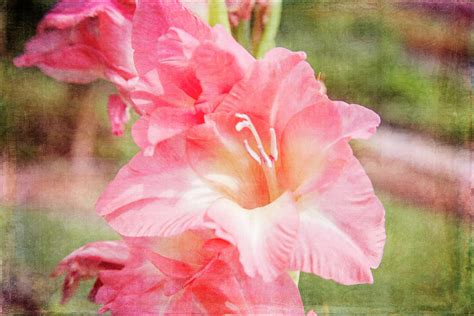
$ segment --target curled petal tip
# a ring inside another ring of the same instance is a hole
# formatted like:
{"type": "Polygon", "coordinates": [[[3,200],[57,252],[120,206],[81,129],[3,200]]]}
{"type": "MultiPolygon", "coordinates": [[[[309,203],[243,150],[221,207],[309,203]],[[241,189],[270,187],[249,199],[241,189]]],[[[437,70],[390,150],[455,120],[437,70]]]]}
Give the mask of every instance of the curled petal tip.
{"type": "Polygon", "coordinates": [[[13,64],[17,67],[27,67],[28,65],[28,63],[27,63],[24,55],[22,55],[13,59],[13,64]]]}

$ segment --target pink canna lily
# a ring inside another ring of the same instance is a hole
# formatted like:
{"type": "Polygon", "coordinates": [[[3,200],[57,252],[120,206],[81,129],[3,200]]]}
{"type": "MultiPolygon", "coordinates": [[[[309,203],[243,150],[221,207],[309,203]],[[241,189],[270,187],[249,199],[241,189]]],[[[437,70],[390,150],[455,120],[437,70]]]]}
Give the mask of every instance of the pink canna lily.
{"type": "Polygon", "coordinates": [[[152,153],[153,146],[163,140],[178,134],[203,121],[203,115],[212,112],[215,107],[244,75],[255,59],[242,47],[219,25],[213,28],[203,22],[176,0],[143,1],[138,0],[133,29],[134,60],[140,78],[131,93],[132,100],[143,115],[135,126],[132,132],[137,143],[143,148],[148,148],[148,153],[152,153]]]}
{"type": "Polygon", "coordinates": [[[206,227],[214,229],[216,236],[236,246],[245,272],[251,277],[261,276],[266,281],[273,280],[289,270],[300,270],[345,284],[373,283],[371,270],[380,264],[385,239],[384,209],[374,193],[369,179],[353,154],[348,142],[354,138],[366,139],[373,134],[380,121],[378,115],[364,107],[330,100],[301,53],[292,53],[284,49],[273,49],[261,60],[254,63],[245,78],[235,85],[213,112],[205,115],[203,123],[154,146],[152,152],[143,151],[133,158],[119,173],[98,201],[97,210],[115,230],[126,236],[174,236],[187,230],[206,227]]]}
{"type": "MultiPolygon", "coordinates": [[[[270,314],[303,315],[304,311],[298,290],[289,276],[283,275],[274,281],[266,284],[261,278],[249,278],[241,268],[235,248],[225,241],[216,238],[208,231],[190,231],[172,238],[138,238],[126,239],[126,242],[100,242],[90,244],[74,252],[60,263],[57,272],[66,273],[66,281],[72,279],[77,280],[77,271],[94,270],[97,281],[90,297],[94,302],[103,305],[99,312],[109,311],[118,315],[132,313],[142,315],[183,314],[270,314]],[[109,269],[105,263],[109,264],[116,258],[111,258],[113,249],[108,247],[115,244],[115,256],[121,259],[121,268],[109,269]]],[[[65,288],[69,296],[70,291],[65,288]]]]}

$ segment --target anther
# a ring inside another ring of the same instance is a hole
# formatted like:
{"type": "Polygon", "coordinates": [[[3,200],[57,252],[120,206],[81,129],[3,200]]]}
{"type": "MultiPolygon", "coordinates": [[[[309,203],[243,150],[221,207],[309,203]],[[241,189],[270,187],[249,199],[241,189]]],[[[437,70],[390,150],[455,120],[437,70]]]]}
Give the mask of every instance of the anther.
{"type": "Polygon", "coordinates": [[[250,125],[248,121],[242,121],[238,123],[237,123],[235,127],[236,131],[240,132],[241,131],[245,128],[249,128],[249,124],[250,125]]]}

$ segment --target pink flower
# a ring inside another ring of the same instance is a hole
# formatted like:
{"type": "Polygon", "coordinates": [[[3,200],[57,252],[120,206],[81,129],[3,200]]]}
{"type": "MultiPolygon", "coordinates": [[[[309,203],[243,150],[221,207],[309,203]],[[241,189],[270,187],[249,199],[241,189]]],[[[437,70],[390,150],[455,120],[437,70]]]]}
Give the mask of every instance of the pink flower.
{"type": "Polygon", "coordinates": [[[177,1],[138,1],[133,28],[134,61],[140,78],[130,96],[143,115],[139,122],[134,126],[133,134],[137,144],[149,151],[159,142],[182,132],[203,121],[203,114],[212,112],[216,106],[232,88],[235,83],[242,79],[249,66],[254,63],[254,58],[242,47],[220,26],[211,28],[194,15],[177,1]]]}
{"type": "Polygon", "coordinates": [[[243,80],[236,84],[213,112],[204,116],[205,123],[192,127],[187,133],[178,135],[156,145],[151,153],[142,152],[136,156],[122,169],[98,201],[97,210],[116,231],[127,236],[173,236],[189,230],[206,227],[214,229],[217,236],[236,246],[245,271],[250,277],[261,276],[267,281],[273,280],[288,270],[302,270],[345,284],[369,283],[373,281],[371,270],[380,264],[385,239],[384,209],[374,193],[369,179],[353,154],[348,142],[354,138],[366,139],[375,132],[380,120],[377,114],[363,107],[331,100],[321,92],[322,87],[301,53],[292,53],[284,49],[274,49],[262,60],[255,63],[243,80]]]}
{"type": "Polygon", "coordinates": [[[131,22],[135,8],[134,2],[114,0],[97,1],[87,0],[61,0],[43,19],[38,26],[37,35],[27,43],[25,53],[14,60],[16,66],[23,67],[37,66],[48,75],[58,80],[74,83],[87,83],[100,78],[108,78],[112,73],[126,79],[131,79],[135,74],[132,52],[131,39],[131,22]]]}
{"type": "MultiPolygon", "coordinates": [[[[26,67],[37,66],[46,74],[60,81],[83,84],[91,82],[99,78],[107,80],[117,85],[120,95],[115,95],[109,99],[109,110],[115,113],[125,105],[124,100],[130,104],[127,92],[131,81],[136,75],[133,59],[133,52],[131,42],[132,20],[135,9],[135,1],[119,0],[106,0],[102,1],[82,0],[61,0],[43,19],[38,26],[37,34],[26,45],[25,53],[14,60],[15,65],[19,67],[26,67]]],[[[111,121],[114,134],[119,135],[123,134],[123,126],[129,118],[125,115],[115,116],[111,121]]]]}
{"type": "MultiPolygon", "coordinates": [[[[119,269],[112,269],[102,266],[96,274],[97,280],[92,300],[102,305],[100,312],[110,311],[114,314],[160,315],[164,313],[169,314],[190,314],[194,313],[205,314],[280,314],[303,315],[304,311],[298,290],[289,276],[284,275],[269,284],[258,278],[249,278],[239,264],[235,249],[226,242],[216,238],[208,231],[189,231],[173,238],[157,239],[141,238],[127,239],[126,249],[117,248],[117,257],[127,256],[125,264],[119,269]]],[[[101,259],[100,254],[101,244],[120,242],[103,242],[88,245],[76,251],[60,263],[60,272],[67,272],[66,280],[74,278],[79,270],[90,270],[91,263],[108,262],[110,258],[106,252],[101,259]],[[98,255],[90,251],[98,246],[98,255]]]]}

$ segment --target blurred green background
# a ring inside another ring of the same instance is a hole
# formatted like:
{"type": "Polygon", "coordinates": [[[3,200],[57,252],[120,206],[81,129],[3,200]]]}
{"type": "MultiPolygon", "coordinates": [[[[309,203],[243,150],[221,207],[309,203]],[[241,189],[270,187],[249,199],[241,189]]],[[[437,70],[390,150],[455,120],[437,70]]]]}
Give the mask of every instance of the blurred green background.
{"type": "MultiPolygon", "coordinates": [[[[85,284],[70,303],[63,306],[59,305],[60,281],[49,279],[49,275],[59,260],[84,243],[117,237],[93,211],[94,201],[121,165],[137,151],[127,132],[123,138],[112,137],[106,116],[106,98],[112,88],[105,83],[77,86],[56,82],[34,69],[16,69],[12,64],[12,58],[20,53],[26,40],[34,34],[36,23],[55,1],[17,0],[3,3],[1,15],[2,30],[0,85],[0,143],[3,165],[2,179],[4,185],[3,206],[0,213],[2,273],[2,300],[9,311],[82,312],[95,312],[98,308],[86,300],[87,289],[92,284],[85,284]]],[[[277,44],[295,50],[305,51],[316,72],[320,72],[331,98],[365,105],[377,111],[382,117],[384,127],[414,133],[457,150],[468,150],[472,144],[472,88],[469,62],[473,54],[473,6],[448,5],[437,7],[405,5],[381,1],[295,1],[285,1],[277,44]]],[[[459,208],[440,209],[400,196],[375,184],[386,209],[387,242],[382,265],[374,272],[375,284],[346,287],[311,275],[302,275],[300,289],[306,309],[315,309],[319,314],[436,313],[474,313],[473,299],[472,257],[473,247],[469,214],[459,208]]]]}

